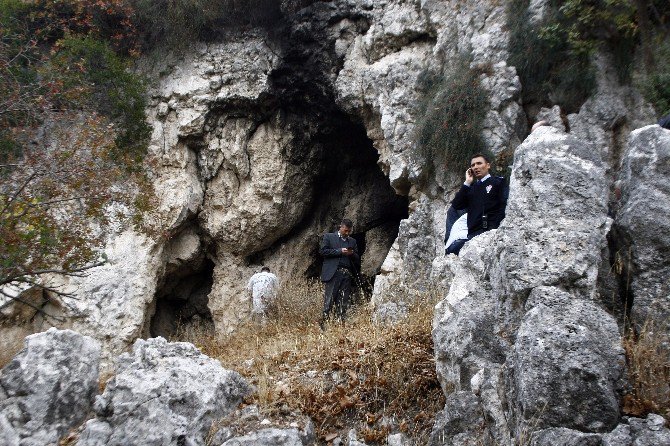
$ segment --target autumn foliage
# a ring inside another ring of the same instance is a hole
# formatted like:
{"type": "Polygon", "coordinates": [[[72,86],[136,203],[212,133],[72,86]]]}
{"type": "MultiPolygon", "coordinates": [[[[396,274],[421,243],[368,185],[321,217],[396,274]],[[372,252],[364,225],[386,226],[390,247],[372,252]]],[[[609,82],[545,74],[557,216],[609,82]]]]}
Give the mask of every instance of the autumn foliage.
{"type": "Polygon", "coordinates": [[[0,293],[6,294],[5,284],[43,287],[57,293],[42,278],[53,273],[78,274],[104,261],[101,251],[109,223],[123,224],[144,210],[136,205],[138,195],[152,194],[141,168],[150,130],[145,119],[145,97],[143,82],[129,71],[128,56],[134,53],[138,41],[130,17],[132,10],[122,1],[67,1],[41,0],[36,2],[0,1],[0,240],[0,293]]]}

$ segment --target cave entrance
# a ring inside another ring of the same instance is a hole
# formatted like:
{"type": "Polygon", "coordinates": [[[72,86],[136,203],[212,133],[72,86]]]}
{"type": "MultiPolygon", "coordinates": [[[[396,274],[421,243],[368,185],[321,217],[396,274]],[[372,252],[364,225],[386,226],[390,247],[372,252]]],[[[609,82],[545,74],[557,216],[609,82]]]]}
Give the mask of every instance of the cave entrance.
{"type": "Polygon", "coordinates": [[[197,332],[213,332],[214,324],[211,312],[208,306],[208,297],[212,288],[213,280],[214,262],[202,255],[195,260],[168,271],[161,286],[156,290],[155,305],[155,311],[150,321],[149,330],[149,336],[154,337],[161,336],[170,340],[186,338],[191,334],[197,332]]]}

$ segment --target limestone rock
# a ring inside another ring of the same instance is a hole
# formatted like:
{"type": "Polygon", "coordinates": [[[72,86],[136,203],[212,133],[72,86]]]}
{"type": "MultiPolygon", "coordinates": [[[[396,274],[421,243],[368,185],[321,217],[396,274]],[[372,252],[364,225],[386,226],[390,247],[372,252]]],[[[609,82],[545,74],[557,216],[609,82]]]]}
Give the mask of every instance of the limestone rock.
{"type": "Polygon", "coordinates": [[[579,431],[566,428],[552,428],[534,432],[531,437],[531,446],[601,446],[601,436],[597,434],[584,433],[579,431]]]}
{"type": "Polygon", "coordinates": [[[388,314],[389,306],[383,304],[390,302],[395,303],[397,308],[404,308],[411,303],[412,298],[432,288],[430,280],[434,257],[444,252],[441,242],[437,242],[431,231],[425,231],[426,227],[442,226],[445,218],[435,219],[435,210],[428,196],[422,195],[413,205],[414,209],[409,217],[401,222],[398,236],[382,265],[380,273],[376,278],[372,298],[372,303],[375,308],[384,308],[384,313],[388,314]]]}
{"type": "Polygon", "coordinates": [[[490,444],[491,439],[486,428],[486,424],[480,402],[477,396],[470,392],[460,391],[447,396],[444,410],[436,415],[436,420],[428,444],[430,446],[464,446],[478,444],[490,444]]]}
{"type": "Polygon", "coordinates": [[[223,369],[218,362],[200,353],[193,345],[186,343],[168,343],[164,338],[155,338],[145,341],[140,339],[135,343],[132,353],[122,354],[118,361],[117,373],[107,385],[103,394],[96,399],[95,406],[96,418],[87,422],[79,441],[78,446],[142,444],[147,445],[183,444],[204,445],[206,436],[213,422],[233,411],[249,391],[249,387],[238,373],[223,369]]]}
{"type": "Polygon", "coordinates": [[[619,424],[613,431],[607,433],[602,436],[602,446],[628,446],[632,445],[631,430],[629,424],[619,424]]]}
{"type": "Polygon", "coordinates": [[[387,437],[387,445],[390,446],[408,446],[411,444],[409,439],[405,434],[401,433],[396,433],[398,434],[392,434],[387,437]]]}
{"type": "Polygon", "coordinates": [[[664,445],[670,444],[670,429],[664,426],[666,423],[664,418],[656,414],[649,414],[646,419],[630,418],[627,420],[630,427],[634,446],[641,446],[664,445]]]}
{"type": "Polygon", "coordinates": [[[88,415],[93,406],[93,401],[98,389],[98,378],[101,349],[100,344],[91,338],[69,330],[59,330],[52,328],[45,332],[26,337],[24,349],[0,372],[0,440],[5,440],[7,445],[35,446],[54,444],[71,429],[76,428],[88,415]]]}
{"type": "Polygon", "coordinates": [[[307,446],[311,444],[305,441],[299,430],[296,428],[285,429],[269,428],[252,432],[242,436],[232,438],[223,443],[221,446],[298,446],[307,446]]]}
{"type": "Polygon", "coordinates": [[[631,291],[634,299],[631,314],[632,319],[639,327],[649,319],[653,319],[666,334],[670,334],[670,300],[668,296],[667,279],[670,275],[670,211],[667,205],[670,199],[670,132],[656,125],[651,125],[631,132],[619,179],[621,191],[621,199],[615,223],[622,237],[620,251],[626,264],[624,274],[631,276],[631,291]]]}
{"type": "Polygon", "coordinates": [[[348,432],[347,437],[347,442],[348,446],[367,446],[366,443],[359,440],[355,429],[352,429],[348,432]]]}
{"type": "Polygon", "coordinates": [[[472,377],[484,367],[504,363],[507,346],[504,341],[496,332],[496,302],[486,281],[482,280],[486,262],[486,253],[491,251],[487,248],[495,235],[495,231],[490,231],[472,239],[464,245],[457,262],[454,262],[452,272],[454,279],[448,294],[436,307],[432,333],[435,349],[437,375],[445,393],[455,390],[471,390],[470,382],[472,377]]]}
{"type": "MultiPolygon", "coordinates": [[[[437,374],[446,393],[455,390],[471,391],[477,396],[482,413],[486,414],[488,434],[498,444],[506,444],[537,429],[565,428],[599,434],[615,427],[619,419],[619,395],[622,385],[624,359],[618,328],[614,319],[598,305],[597,279],[610,221],[607,215],[607,186],[600,156],[584,142],[552,127],[540,127],[528,138],[516,152],[506,217],[499,228],[474,238],[465,245],[458,258],[447,264],[453,278],[446,298],[437,305],[433,325],[437,374]]],[[[573,438],[567,430],[543,432],[543,438],[573,438]]]]}
{"type": "Polygon", "coordinates": [[[4,415],[0,412],[0,444],[7,445],[20,445],[20,438],[18,434],[10,423],[4,415]]]}
{"type": "Polygon", "coordinates": [[[144,235],[127,230],[112,239],[105,250],[108,260],[104,265],[90,270],[86,276],[73,279],[66,291],[71,291],[82,298],[69,302],[75,310],[72,329],[101,341],[103,347],[103,368],[108,369],[115,353],[125,351],[142,334],[146,317],[145,312],[155,292],[162,263],[162,256],[156,255],[154,243],[144,235]]]}
{"type": "Polygon", "coordinates": [[[494,293],[503,301],[511,318],[533,288],[544,285],[560,286],[586,298],[594,298],[601,254],[607,245],[606,237],[612,221],[607,217],[607,187],[601,158],[583,141],[552,127],[540,127],[533,132],[516,151],[506,215],[498,231],[494,264],[491,269],[491,280],[494,293]]]}
{"type": "Polygon", "coordinates": [[[519,415],[530,425],[541,427],[563,427],[589,432],[605,432],[615,427],[619,418],[619,395],[625,360],[617,325],[613,318],[592,302],[578,298],[554,287],[541,287],[533,290],[526,305],[529,310],[524,317],[517,335],[513,356],[509,364],[513,371],[516,399],[519,415]]]}
{"type": "Polygon", "coordinates": [[[542,108],[538,113],[535,119],[536,122],[541,121],[546,121],[550,125],[562,131],[566,131],[565,125],[562,119],[560,106],[556,105],[550,109],[548,108],[542,108]]]}

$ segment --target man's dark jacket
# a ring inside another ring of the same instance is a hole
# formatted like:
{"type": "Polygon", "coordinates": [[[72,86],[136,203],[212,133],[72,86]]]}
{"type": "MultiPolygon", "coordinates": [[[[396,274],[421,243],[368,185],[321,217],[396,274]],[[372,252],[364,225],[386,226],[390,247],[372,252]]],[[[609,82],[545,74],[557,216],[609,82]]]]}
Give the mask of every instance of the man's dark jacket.
{"type": "Polygon", "coordinates": [[[323,235],[320,244],[320,253],[324,258],[321,275],[321,281],[326,282],[332,279],[339,265],[349,268],[353,275],[355,274],[361,259],[359,258],[356,240],[352,237],[348,237],[346,241],[341,238],[337,232],[333,233],[327,233],[323,235]],[[348,257],[342,253],[342,248],[349,247],[353,248],[354,254],[348,257]]]}
{"type": "Polygon", "coordinates": [[[498,228],[505,215],[505,211],[508,195],[508,188],[503,177],[497,177],[491,176],[482,182],[476,181],[469,186],[463,185],[456,195],[451,205],[458,210],[467,209],[468,238],[471,238],[488,230],[498,228]],[[483,215],[487,216],[488,228],[482,228],[483,215]]]}

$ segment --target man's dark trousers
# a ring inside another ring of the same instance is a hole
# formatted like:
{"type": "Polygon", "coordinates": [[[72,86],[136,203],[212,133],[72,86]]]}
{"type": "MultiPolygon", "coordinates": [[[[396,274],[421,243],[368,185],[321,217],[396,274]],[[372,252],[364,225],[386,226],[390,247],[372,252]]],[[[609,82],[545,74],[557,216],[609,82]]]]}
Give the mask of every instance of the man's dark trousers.
{"type": "Polygon", "coordinates": [[[330,313],[334,305],[337,318],[343,320],[350,302],[350,298],[352,286],[352,273],[344,268],[338,268],[331,280],[325,283],[325,293],[323,315],[324,320],[328,318],[330,313]]]}

